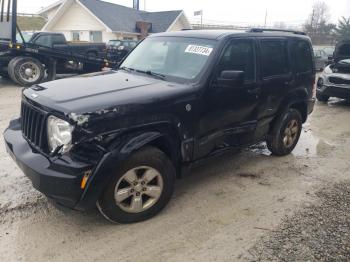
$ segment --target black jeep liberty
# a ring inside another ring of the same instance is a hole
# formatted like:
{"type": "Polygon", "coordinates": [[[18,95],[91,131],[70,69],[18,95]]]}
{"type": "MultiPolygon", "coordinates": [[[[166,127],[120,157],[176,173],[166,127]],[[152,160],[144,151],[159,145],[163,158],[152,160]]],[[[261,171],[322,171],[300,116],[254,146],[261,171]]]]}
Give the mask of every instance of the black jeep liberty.
{"type": "Polygon", "coordinates": [[[34,86],[23,91],[21,117],[12,121],[4,134],[7,150],[23,171],[31,180],[35,188],[62,205],[81,210],[96,206],[109,221],[123,223],[137,222],[153,217],[168,203],[173,192],[175,178],[195,162],[227,150],[246,146],[265,141],[272,154],[282,156],[290,154],[298,142],[302,127],[314,107],[315,75],[313,52],[309,38],[298,32],[278,32],[254,29],[247,32],[221,31],[185,31],[152,35],[143,41],[126,57],[117,70],[50,82],[34,86]]]}

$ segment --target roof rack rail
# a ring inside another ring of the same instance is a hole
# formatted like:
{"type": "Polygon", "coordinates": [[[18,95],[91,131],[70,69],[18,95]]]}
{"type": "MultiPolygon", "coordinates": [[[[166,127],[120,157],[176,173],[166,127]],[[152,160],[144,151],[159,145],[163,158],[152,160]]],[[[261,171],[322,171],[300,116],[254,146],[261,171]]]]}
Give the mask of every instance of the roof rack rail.
{"type": "Polygon", "coordinates": [[[301,31],[292,30],[276,29],[259,28],[252,28],[247,31],[248,32],[255,33],[272,32],[282,32],[295,34],[300,35],[306,35],[306,33],[301,31]]]}

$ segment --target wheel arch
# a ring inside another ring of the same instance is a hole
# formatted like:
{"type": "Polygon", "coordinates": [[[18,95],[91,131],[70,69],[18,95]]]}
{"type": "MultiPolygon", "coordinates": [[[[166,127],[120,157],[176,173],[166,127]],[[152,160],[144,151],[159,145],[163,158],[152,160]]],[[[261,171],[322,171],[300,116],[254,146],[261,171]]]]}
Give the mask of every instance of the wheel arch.
{"type": "Polygon", "coordinates": [[[78,209],[88,209],[95,205],[96,202],[112,178],[113,173],[118,169],[118,162],[121,162],[125,160],[133,153],[147,146],[153,146],[160,150],[167,155],[174,165],[178,177],[180,164],[177,157],[180,149],[177,146],[173,147],[176,143],[173,137],[166,133],[153,130],[143,132],[142,131],[130,133],[125,136],[118,136],[109,146],[109,152],[105,154],[105,155],[96,167],[86,187],[78,204],[78,209]],[[81,203],[85,203],[82,206],[81,203]]]}
{"type": "Polygon", "coordinates": [[[299,111],[302,117],[302,120],[304,124],[307,120],[308,116],[308,99],[309,95],[306,89],[298,89],[293,92],[288,94],[285,100],[283,101],[282,102],[280,107],[278,111],[278,114],[287,110],[291,108],[299,111]]]}

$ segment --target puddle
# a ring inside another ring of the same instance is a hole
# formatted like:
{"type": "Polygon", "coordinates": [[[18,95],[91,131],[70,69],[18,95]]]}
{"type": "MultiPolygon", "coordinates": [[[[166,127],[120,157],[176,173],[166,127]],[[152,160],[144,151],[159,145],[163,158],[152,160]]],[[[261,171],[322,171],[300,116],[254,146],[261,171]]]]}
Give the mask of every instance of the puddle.
{"type": "MultiPolygon", "coordinates": [[[[291,154],[297,157],[309,157],[324,156],[329,154],[335,147],[335,146],[326,142],[325,140],[321,139],[314,135],[310,128],[306,126],[303,130],[301,134],[300,139],[296,147],[291,154]]],[[[271,154],[267,148],[266,143],[261,143],[248,148],[249,151],[261,155],[270,156],[271,154]]]]}

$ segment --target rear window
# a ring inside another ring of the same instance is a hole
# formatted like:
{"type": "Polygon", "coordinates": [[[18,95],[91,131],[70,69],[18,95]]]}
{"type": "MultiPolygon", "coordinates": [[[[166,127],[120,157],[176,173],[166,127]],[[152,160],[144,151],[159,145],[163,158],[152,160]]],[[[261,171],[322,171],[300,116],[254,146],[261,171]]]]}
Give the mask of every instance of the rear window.
{"type": "Polygon", "coordinates": [[[263,40],[261,43],[261,60],[262,74],[264,78],[268,77],[277,76],[283,75],[289,73],[290,69],[289,70],[288,56],[286,44],[286,41],[282,40],[263,40]]]}
{"type": "MultiPolygon", "coordinates": [[[[311,47],[309,43],[305,41],[298,41],[294,43],[293,44],[293,57],[295,61],[296,71],[296,72],[301,73],[309,72],[313,70],[312,52],[311,47]]],[[[315,51],[315,56],[322,57],[323,55],[322,51],[315,51]]]]}

